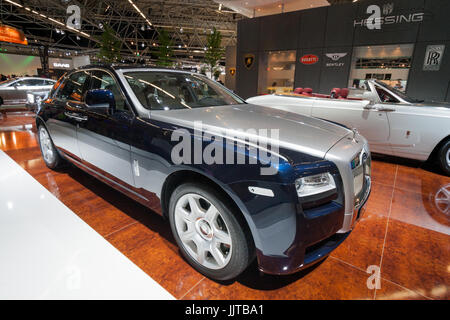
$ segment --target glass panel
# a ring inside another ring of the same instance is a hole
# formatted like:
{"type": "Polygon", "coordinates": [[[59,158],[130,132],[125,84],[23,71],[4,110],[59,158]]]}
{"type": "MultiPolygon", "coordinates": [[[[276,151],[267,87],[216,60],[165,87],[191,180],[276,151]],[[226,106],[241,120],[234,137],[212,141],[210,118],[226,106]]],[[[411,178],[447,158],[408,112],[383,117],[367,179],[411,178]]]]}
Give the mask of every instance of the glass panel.
{"type": "Polygon", "coordinates": [[[125,100],[118,85],[111,75],[106,72],[102,71],[94,71],[92,74],[92,82],[91,89],[105,89],[110,91],[113,93],[116,105],[116,110],[124,111],[128,110],[125,100]]]}
{"type": "Polygon", "coordinates": [[[405,91],[409,72],[411,65],[412,56],[414,47],[413,44],[402,44],[400,45],[370,46],[355,47],[353,53],[349,86],[355,88],[361,88],[365,80],[374,79],[381,81],[401,91],[405,91]]]}
{"type": "Polygon", "coordinates": [[[84,71],[82,72],[78,72],[71,75],[61,86],[57,95],[57,97],[64,100],[68,100],[81,101],[84,93],[84,84],[88,76],[88,74],[84,71]]]}
{"type": "Polygon", "coordinates": [[[163,110],[180,109],[238,104],[244,103],[242,100],[223,87],[205,77],[193,74],[178,73],[170,72],[161,72],[146,71],[142,72],[131,72],[124,74],[127,80],[134,93],[144,107],[153,110],[163,110]]]}
{"type": "Polygon", "coordinates": [[[288,93],[293,91],[295,71],[296,55],[296,50],[291,50],[289,51],[283,51],[267,52],[262,55],[260,63],[258,90],[258,94],[277,93],[288,93]]]}

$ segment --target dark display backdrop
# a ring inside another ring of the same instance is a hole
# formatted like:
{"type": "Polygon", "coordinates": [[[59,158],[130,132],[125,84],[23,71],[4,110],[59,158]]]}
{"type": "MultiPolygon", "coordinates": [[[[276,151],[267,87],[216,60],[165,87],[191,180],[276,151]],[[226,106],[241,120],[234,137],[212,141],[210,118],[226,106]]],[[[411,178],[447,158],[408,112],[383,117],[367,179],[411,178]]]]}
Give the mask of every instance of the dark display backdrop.
{"type": "Polygon", "coordinates": [[[238,34],[236,71],[236,92],[245,98],[258,94],[258,62],[262,52],[277,50],[297,50],[297,57],[295,75],[295,87],[311,87],[316,92],[329,93],[333,87],[347,87],[349,78],[353,48],[365,45],[385,45],[411,43],[415,46],[412,64],[408,77],[407,94],[420,99],[430,99],[450,102],[450,0],[364,0],[355,3],[331,6],[250,19],[241,20],[238,24],[238,34]],[[439,71],[423,71],[423,65],[427,45],[443,45],[445,49],[439,71]],[[380,9],[381,17],[390,17],[391,21],[398,19],[403,19],[401,23],[383,23],[380,29],[370,29],[357,23],[371,15],[365,12],[370,5],[377,5],[380,9]],[[307,54],[316,55],[319,59],[315,64],[302,64],[299,59],[307,54]],[[249,69],[244,64],[245,54],[253,54],[255,58],[254,65],[249,69]],[[346,52],[345,56],[333,62],[326,54],[346,52]],[[402,15],[408,19],[414,14],[413,22],[405,22],[405,18],[398,18],[402,15]]]}

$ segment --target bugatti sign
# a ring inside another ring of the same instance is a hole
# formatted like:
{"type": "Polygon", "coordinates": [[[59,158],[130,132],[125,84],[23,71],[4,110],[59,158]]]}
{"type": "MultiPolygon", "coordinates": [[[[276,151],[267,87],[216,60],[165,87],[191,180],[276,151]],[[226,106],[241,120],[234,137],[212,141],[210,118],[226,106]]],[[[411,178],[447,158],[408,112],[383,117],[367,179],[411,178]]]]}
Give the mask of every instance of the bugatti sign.
{"type": "Polygon", "coordinates": [[[309,65],[317,63],[319,61],[319,57],[315,55],[311,54],[309,54],[302,56],[300,59],[300,61],[302,64],[309,65]]]}
{"type": "Polygon", "coordinates": [[[394,3],[387,3],[381,7],[377,5],[369,5],[366,10],[366,13],[370,15],[368,18],[364,19],[354,20],[354,27],[361,26],[366,26],[369,30],[380,29],[382,28],[382,25],[388,25],[404,23],[413,23],[422,22],[424,18],[424,12],[417,12],[405,14],[401,14],[393,15],[394,7],[394,3]]]}

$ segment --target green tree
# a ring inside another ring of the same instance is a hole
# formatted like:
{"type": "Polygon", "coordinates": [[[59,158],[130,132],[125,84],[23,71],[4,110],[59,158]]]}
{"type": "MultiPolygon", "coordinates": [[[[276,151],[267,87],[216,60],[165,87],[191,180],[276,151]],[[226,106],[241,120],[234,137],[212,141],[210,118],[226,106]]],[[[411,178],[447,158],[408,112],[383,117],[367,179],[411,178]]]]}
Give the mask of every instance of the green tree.
{"type": "Polygon", "coordinates": [[[97,55],[101,61],[110,63],[115,62],[121,59],[120,48],[121,50],[121,42],[115,37],[115,33],[113,29],[108,25],[104,25],[104,31],[98,39],[100,41],[99,45],[100,49],[97,55]]]}
{"type": "Polygon", "coordinates": [[[173,47],[172,49],[173,44],[171,39],[170,36],[166,30],[162,29],[160,29],[158,33],[158,41],[159,43],[158,50],[156,53],[157,59],[156,64],[159,66],[172,66],[173,64],[172,58],[173,56],[173,47]]]}
{"type": "Polygon", "coordinates": [[[207,46],[205,54],[205,63],[209,66],[212,77],[216,75],[217,67],[220,60],[221,60],[224,53],[224,48],[221,46],[222,38],[221,32],[214,27],[212,33],[208,35],[207,40],[207,46]]]}

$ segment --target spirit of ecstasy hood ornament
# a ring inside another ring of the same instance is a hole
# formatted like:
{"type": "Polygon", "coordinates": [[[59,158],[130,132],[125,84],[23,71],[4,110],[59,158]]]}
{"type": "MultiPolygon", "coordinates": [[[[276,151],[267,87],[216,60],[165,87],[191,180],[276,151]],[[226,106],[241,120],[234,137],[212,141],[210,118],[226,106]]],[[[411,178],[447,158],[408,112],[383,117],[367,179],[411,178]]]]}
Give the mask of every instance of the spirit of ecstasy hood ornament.
{"type": "Polygon", "coordinates": [[[359,134],[356,128],[352,128],[353,136],[351,140],[353,141],[351,142],[358,143],[358,141],[356,139],[356,135],[359,134]]]}

